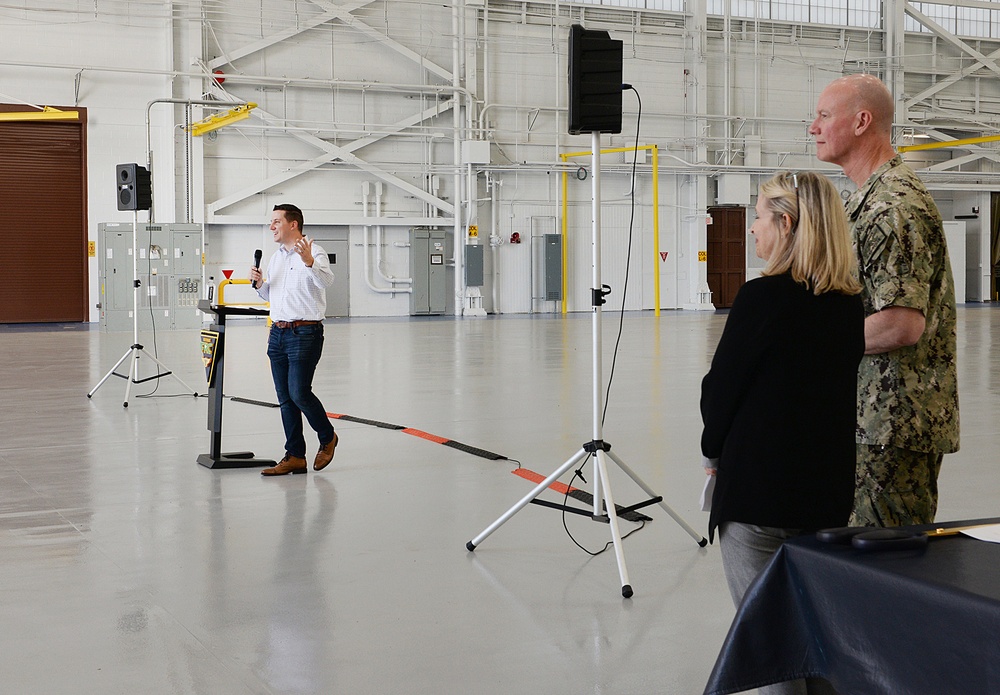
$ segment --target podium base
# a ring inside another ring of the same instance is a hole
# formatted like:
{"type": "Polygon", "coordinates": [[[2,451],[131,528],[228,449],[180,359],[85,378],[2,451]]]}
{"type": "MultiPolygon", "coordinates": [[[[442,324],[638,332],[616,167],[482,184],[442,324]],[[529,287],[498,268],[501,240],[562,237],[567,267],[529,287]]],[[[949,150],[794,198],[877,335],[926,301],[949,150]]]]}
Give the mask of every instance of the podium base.
{"type": "Polygon", "coordinates": [[[218,458],[214,457],[210,454],[202,454],[198,456],[197,463],[208,468],[213,469],[250,468],[259,467],[271,467],[276,465],[276,461],[267,459],[260,459],[254,458],[253,452],[232,452],[221,454],[218,458]]]}

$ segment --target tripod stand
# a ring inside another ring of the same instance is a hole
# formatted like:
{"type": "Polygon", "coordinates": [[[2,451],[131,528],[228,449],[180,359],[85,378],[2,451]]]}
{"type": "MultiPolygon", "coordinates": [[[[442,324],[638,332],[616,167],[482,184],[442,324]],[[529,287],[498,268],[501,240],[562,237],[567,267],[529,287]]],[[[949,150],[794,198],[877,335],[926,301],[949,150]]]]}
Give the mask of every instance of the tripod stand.
{"type": "MultiPolygon", "coordinates": [[[[591,455],[595,460],[595,474],[593,478],[593,508],[592,519],[609,523],[621,582],[623,597],[630,598],[633,594],[626,567],[618,518],[620,514],[657,503],[703,548],[708,541],[692,528],[639,478],[618,456],[611,452],[611,445],[603,440],[602,409],[602,333],[601,308],[610,289],[601,284],[600,222],[600,132],[592,131],[592,220],[593,234],[592,303],[593,309],[592,332],[593,411],[592,426],[593,439],[589,442],[500,517],[466,545],[468,551],[474,551],[478,545],[525,506],[531,502],[561,476],[591,455]],[[615,506],[607,466],[609,458],[651,498],[645,502],[620,510],[615,506]]],[[[577,512],[574,508],[546,503],[546,505],[577,512]]]]}
{"type": "Polygon", "coordinates": [[[128,408],[131,385],[159,379],[166,376],[172,376],[188,391],[194,396],[199,396],[196,392],[188,386],[164,364],[154,356],[145,351],[144,346],[139,343],[138,332],[138,295],[140,284],[138,277],[138,214],[136,210],[133,214],[133,242],[132,246],[133,270],[133,343],[126,352],[87,395],[89,400],[112,375],[124,378],[127,382],[123,407],[128,408]],[[140,355],[144,355],[165,371],[143,379],[138,379],[138,362],[140,355]],[[130,358],[129,371],[127,376],[116,372],[117,368],[130,358]]]}

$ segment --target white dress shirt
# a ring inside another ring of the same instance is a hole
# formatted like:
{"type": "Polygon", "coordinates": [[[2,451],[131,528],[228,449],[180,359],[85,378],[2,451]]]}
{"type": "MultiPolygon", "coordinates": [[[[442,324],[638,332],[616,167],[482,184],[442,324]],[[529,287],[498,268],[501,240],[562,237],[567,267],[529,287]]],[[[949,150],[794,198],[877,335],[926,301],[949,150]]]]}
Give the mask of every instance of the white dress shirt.
{"type": "Polygon", "coordinates": [[[281,244],[270,259],[267,268],[267,278],[257,290],[259,296],[270,303],[270,316],[273,321],[315,320],[320,322],[325,318],[326,306],[326,288],[332,285],[334,277],[327,253],[317,243],[312,243],[313,266],[309,267],[305,265],[300,255],[293,250],[286,250],[281,244]]]}

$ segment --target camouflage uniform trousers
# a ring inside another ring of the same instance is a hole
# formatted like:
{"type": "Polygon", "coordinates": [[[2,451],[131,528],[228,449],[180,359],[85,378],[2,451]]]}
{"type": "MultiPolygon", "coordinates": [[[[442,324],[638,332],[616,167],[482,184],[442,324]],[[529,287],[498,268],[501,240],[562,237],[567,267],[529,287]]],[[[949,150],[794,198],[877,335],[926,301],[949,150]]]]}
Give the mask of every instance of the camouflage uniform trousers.
{"type": "Polygon", "coordinates": [[[937,479],[944,454],[919,452],[888,446],[873,446],[857,444],[856,486],[854,507],[849,525],[858,526],[889,527],[933,523],[936,513],[938,496],[937,479]]]}

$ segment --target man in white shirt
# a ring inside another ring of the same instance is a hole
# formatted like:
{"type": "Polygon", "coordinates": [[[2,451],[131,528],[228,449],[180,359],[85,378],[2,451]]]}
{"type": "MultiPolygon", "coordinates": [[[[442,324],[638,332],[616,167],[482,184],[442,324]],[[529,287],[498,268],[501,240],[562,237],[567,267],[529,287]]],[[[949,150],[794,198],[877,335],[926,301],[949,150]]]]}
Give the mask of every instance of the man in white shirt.
{"type": "Polygon", "coordinates": [[[258,267],[252,267],[249,276],[260,297],[269,303],[272,322],[267,349],[286,438],[284,458],[275,466],[260,471],[265,476],[307,472],[306,449],[302,419],[303,414],[319,437],[319,450],[314,461],[314,470],[320,471],[331,462],[339,439],[323,405],[312,390],[312,380],[323,349],[324,338],[323,323],[326,307],[326,290],[335,280],[327,254],[320,246],[303,234],[303,215],[299,208],[289,203],[274,206],[270,227],[274,240],[279,246],[268,263],[266,280],[258,267]]]}

